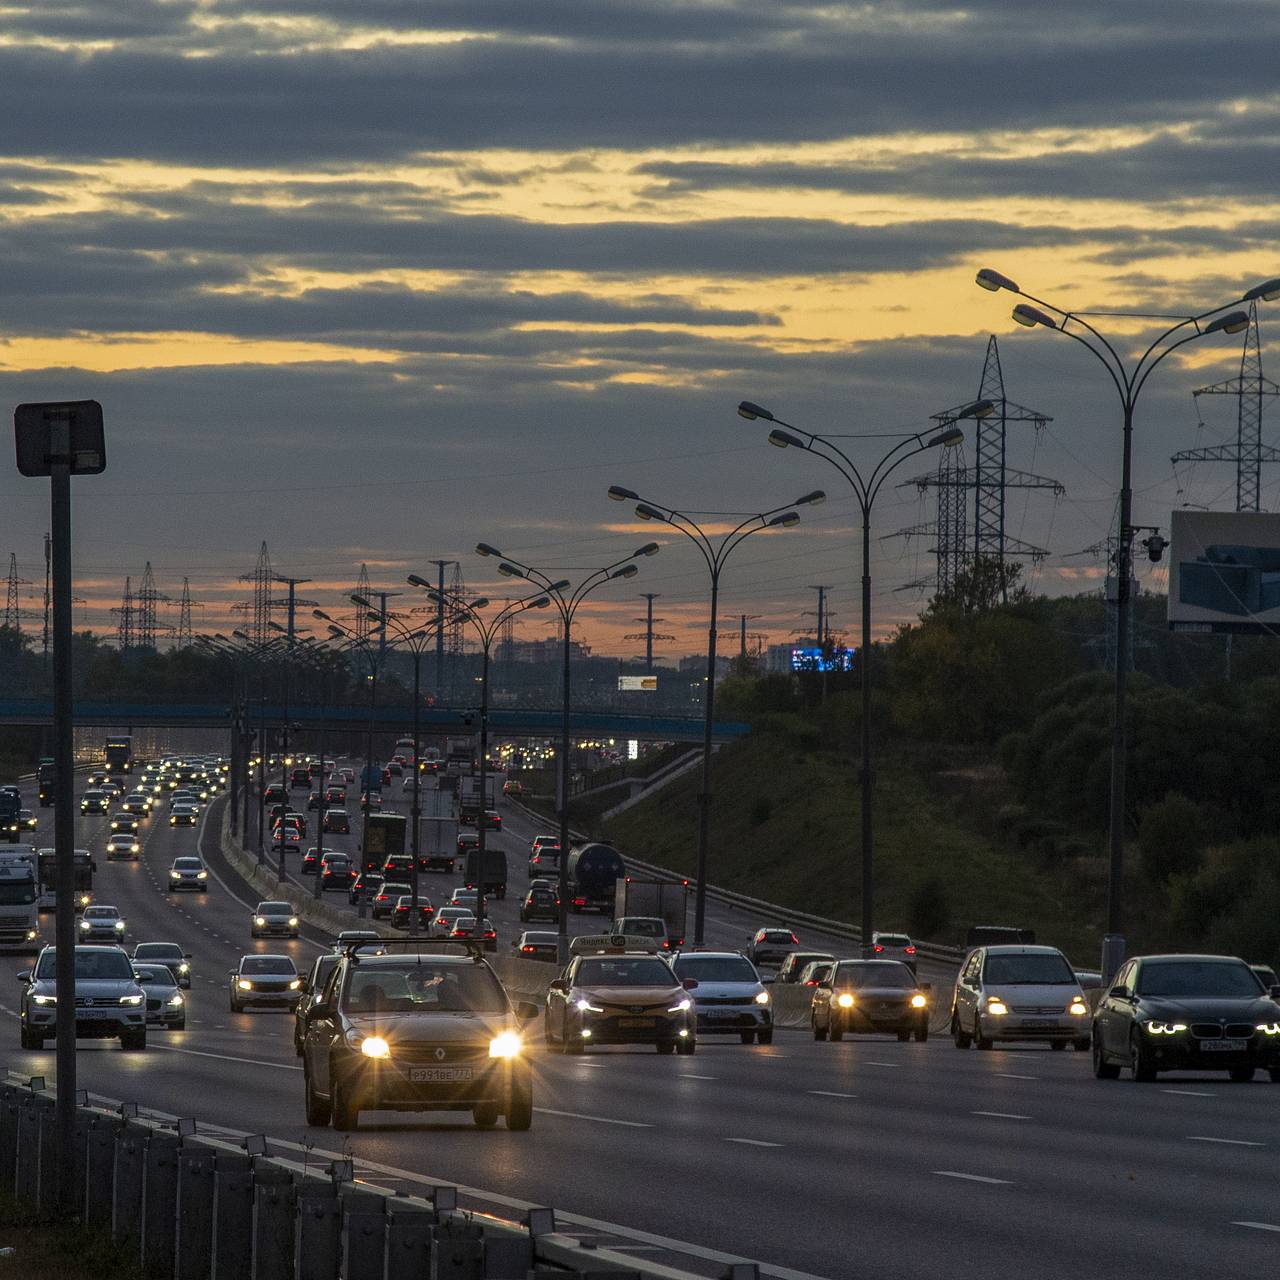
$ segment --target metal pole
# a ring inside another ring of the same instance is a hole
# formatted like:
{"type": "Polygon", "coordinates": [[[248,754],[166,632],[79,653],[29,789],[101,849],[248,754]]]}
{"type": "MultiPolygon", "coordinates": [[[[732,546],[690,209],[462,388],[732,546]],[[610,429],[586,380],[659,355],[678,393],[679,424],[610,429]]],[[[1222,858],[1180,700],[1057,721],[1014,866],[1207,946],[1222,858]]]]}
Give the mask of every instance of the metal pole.
{"type": "Polygon", "coordinates": [[[436,629],[436,657],[435,696],[437,705],[443,705],[444,671],[444,628],[445,568],[449,561],[439,560],[433,562],[438,566],[438,583],[436,629]]]}
{"type": "Polygon", "coordinates": [[[50,444],[51,474],[53,666],[53,724],[55,852],[56,857],[55,986],[61,997],[56,1006],[56,1116],[58,1181],[64,1212],[74,1209],[76,1057],[75,1010],[75,907],[73,771],[71,501],[70,478],[70,420],[53,419],[50,444]]]}
{"type": "Polygon", "coordinates": [[[265,675],[260,682],[258,753],[259,757],[258,772],[258,787],[257,860],[260,867],[265,863],[264,838],[266,741],[265,726],[265,675]]]}
{"type": "Polygon", "coordinates": [[[703,946],[704,940],[711,792],[711,762],[714,703],[718,602],[719,564],[714,564],[711,575],[710,620],[708,638],[706,685],[704,696],[702,783],[699,799],[699,822],[695,898],[695,927],[694,946],[703,946]]]}
{"type": "Polygon", "coordinates": [[[558,808],[560,849],[558,878],[559,896],[558,939],[558,961],[563,966],[569,962],[568,926],[569,894],[568,864],[569,856],[569,803],[568,799],[570,734],[570,645],[571,611],[562,605],[563,631],[562,660],[562,717],[557,804],[558,808]]]}
{"type": "Polygon", "coordinates": [[[871,730],[872,705],[871,700],[871,613],[872,605],[870,563],[870,503],[864,498],[862,505],[862,594],[861,725],[861,765],[860,772],[861,794],[862,863],[861,943],[864,957],[872,954],[874,874],[873,863],[872,812],[874,778],[872,761],[871,730]]]}
{"type": "Polygon", "coordinates": [[[242,748],[240,718],[239,691],[239,677],[237,669],[234,665],[232,669],[233,679],[232,685],[230,758],[231,768],[229,804],[230,826],[230,833],[233,838],[239,835],[239,799],[241,779],[239,761],[242,748]]]}
{"type": "Polygon", "coordinates": [[[325,712],[327,675],[321,683],[320,767],[317,792],[317,860],[313,895],[317,900],[322,896],[323,845],[325,802],[325,769],[326,727],[325,712]]]}
{"type": "Polygon", "coordinates": [[[419,754],[420,722],[420,676],[422,649],[419,643],[413,649],[413,738],[414,742],[411,766],[413,773],[411,808],[411,852],[412,856],[411,879],[411,907],[409,931],[410,936],[416,936],[419,930],[420,791],[419,754]]]}
{"type": "Polygon", "coordinates": [[[241,844],[244,851],[248,851],[250,836],[250,800],[252,788],[250,778],[249,763],[250,747],[254,737],[249,727],[247,702],[248,698],[248,680],[247,673],[242,673],[241,698],[241,715],[240,719],[242,736],[241,767],[242,771],[242,803],[241,844]]]}
{"type": "Polygon", "coordinates": [[[483,930],[486,907],[485,883],[486,865],[486,794],[488,727],[488,691],[490,636],[482,635],[482,696],[480,722],[479,803],[477,851],[479,870],[477,904],[477,924],[483,930]]]}
{"type": "MultiPolygon", "coordinates": [[[[283,710],[281,734],[281,775],[284,794],[285,812],[290,808],[289,800],[291,788],[291,781],[289,775],[289,681],[291,653],[287,650],[283,660],[283,710]]],[[[283,883],[286,874],[285,861],[286,847],[284,822],[282,817],[280,832],[280,844],[278,854],[278,882],[283,883]]],[[[293,640],[290,636],[290,647],[293,640]]]]}

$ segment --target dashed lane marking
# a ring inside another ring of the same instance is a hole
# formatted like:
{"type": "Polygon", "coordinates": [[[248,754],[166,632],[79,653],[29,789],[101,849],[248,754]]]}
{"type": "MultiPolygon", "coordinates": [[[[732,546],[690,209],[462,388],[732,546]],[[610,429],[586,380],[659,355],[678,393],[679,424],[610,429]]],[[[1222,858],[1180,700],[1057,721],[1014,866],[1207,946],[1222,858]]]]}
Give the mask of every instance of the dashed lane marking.
{"type": "Polygon", "coordinates": [[[1265,1143],[1254,1141],[1233,1139],[1199,1135],[1187,1135],[1187,1140],[1207,1143],[1248,1147],[1264,1147],[1265,1143]]]}
{"type": "Polygon", "coordinates": [[[1234,1221],[1231,1225],[1247,1228],[1277,1233],[1280,1233],[1280,1225],[1262,1222],[1250,1221],[1234,1221]]]}
{"type": "Polygon", "coordinates": [[[976,1110],[971,1112],[971,1114],[977,1116],[1015,1120],[1029,1120],[1033,1118],[1029,1115],[1013,1113],[1006,1113],[994,1111],[976,1110]]]}
{"type": "Polygon", "coordinates": [[[723,1141],[744,1145],[766,1148],[779,1148],[784,1145],[779,1143],[748,1138],[732,1137],[726,1137],[723,1141]]]}
{"type": "Polygon", "coordinates": [[[1012,1183],[1008,1180],[958,1171],[942,1170],[934,1170],[933,1175],[938,1176],[990,1185],[1012,1185],[1012,1183]]]}
{"type": "Polygon", "coordinates": [[[853,1094],[822,1090],[809,1090],[808,1092],[814,1096],[847,1099],[855,1099],[859,1096],[853,1094]]]}
{"type": "Polygon", "coordinates": [[[299,1065],[261,1060],[175,1047],[167,1045],[153,1045],[159,1050],[184,1054],[191,1056],[197,1056],[242,1064],[260,1066],[301,1072],[303,1068],[299,1065]]]}
{"type": "Polygon", "coordinates": [[[995,1073],[998,1077],[1003,1078],[1022,1080],[1036,1080],[1041,1078],[1037,1076],[1002,1072],[995,1073]]]}
{"type": "Polygon", "coordinates": [[[1167,1094],[1182,1096],[1205,1097],[1212,1098],[1217,1096],[1215,1093],[1207,1091],[1167,1088],[1165,1088],[1160,1091],[1167,1094]]]}
{"type": "Polygon", "coordinates": [[[537,1113],[562,1117],[580,1119],[617,1126],[644,1129],[657,1127],[652,1124],[584,1114],[539,1107],[533,1108],[537,1113]]]}

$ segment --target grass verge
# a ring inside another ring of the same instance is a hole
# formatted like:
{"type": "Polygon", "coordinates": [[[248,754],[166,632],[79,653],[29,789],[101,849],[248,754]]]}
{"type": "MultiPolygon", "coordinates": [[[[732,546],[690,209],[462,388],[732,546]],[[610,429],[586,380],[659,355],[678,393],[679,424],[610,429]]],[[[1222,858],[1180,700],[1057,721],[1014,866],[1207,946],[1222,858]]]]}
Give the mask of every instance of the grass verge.
{"type": "Polygon", "coordinates": [[[13,1253],[0,1256],[0,1278],[18,1280],[141,1280],[142,1270],[135,1256],[126,1254],[116,1246],[108,1234],[89,1231],[77,1221],[38,1220],[29,1207],[12,1200],[0,1199],[0,1250],[13,1249],[13,1253]]]}

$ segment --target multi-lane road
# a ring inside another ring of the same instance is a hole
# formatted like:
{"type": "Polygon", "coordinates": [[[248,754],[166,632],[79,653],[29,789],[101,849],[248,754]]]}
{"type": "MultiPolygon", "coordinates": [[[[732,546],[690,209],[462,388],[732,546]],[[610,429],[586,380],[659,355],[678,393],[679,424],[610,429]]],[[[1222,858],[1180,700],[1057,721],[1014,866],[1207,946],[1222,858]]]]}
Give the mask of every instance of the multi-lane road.
{"type": "MultiPolygon", "coordinates": [[[[959,1052],[942,1036],[921,1045],[872,1036],[818,1044],[803,1031],[781,1031],[767,1048],[706,1036],[689,1059],[622,1048],[574,1058],[535,1052],[537,1114],[529,1134],[476,1130],[467,1115],[366,1113],[349,1142],[303,1123],[301,1073],[291,1047],[289,1014],[228,1012],[227,971],[245,951],[288,951],[304,969],[328,939],[306,925],[298,942],[249,941],[249,916],[257,896],[218,852],[214,821],[199,829],[171,829],[162,810],[143,826],[144,851],[138,863],[106,863],[107,818],[78,818],[76,844],[93,848],[100,866],[94,893],[128,916],[128,946],[139,940],[178,940],[194,957],[186,1032],[152,1032],[146,1053],[124,1053],[115,1042],[82,1041],[77,1056],[82,1086],[106,1096],[323,1151],[351,1150],[366,1175],[394,1188],[444,1181],[485,1193],[472,1202],[513,1217],[525,1203],[550,1204],[574,1216],[574,1229],[642,1257],[669,1261],[681,1241],[684,1264],[714,1276],[726,1255],[754,1257],[772,1276],[865,1276],[1186,1277],[1273,1273],[1280,1250],[1280,1126],[1275,1119],[1280,1092],[1265,1082],[1232,1086],[1222,1077],[1164,1076],[1157,1085],[1094,1081],[1086,1054],[1034,1049],[959,1052]],[[171,858],[199,846],[214,873],[207,897],[165,894],[171,858]]],[[[508,851],[513,889],[492,911],[504,952],[514,932],[532,822],[507,806],[498,843],[508,851]]],[[[53,1053],[18,1049],[18,983],[0,991],[10,1070],[53,1077],[53,1053]]],[[[742,947],[757,922],[713,906],[708,942],[742,947]]],[[[424,891],[439,903],[458,878],[424,876],[424,891]]],[[[37,843],[51,843],[44,809],[37,843]]],[[[309,876],[283,897],[311,891],[309,876]]]]}

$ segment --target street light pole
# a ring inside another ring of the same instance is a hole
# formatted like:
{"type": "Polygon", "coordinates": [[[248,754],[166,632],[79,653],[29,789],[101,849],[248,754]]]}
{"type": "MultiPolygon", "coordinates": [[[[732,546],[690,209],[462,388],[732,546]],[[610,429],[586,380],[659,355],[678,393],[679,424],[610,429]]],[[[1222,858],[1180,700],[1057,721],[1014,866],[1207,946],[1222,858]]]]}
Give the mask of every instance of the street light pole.
{"type": "Polygon", "coordinates": [[[705,529],[684,512],[643,499],[632,490],[617,485],[609,487],[608,496],[615,501],[635,501],[636,513],[641,519],[662,521],[682,533],[698,547],[710,574],[710,612],[703,710],[702,777],[699,798],[699,820],[695,886],[695,913],[694,946],[704,944],[712,786],[712,752],[716,667],[719,588],[721,572],[730,553],[748,537],[765,529],[789,527],[799,523],[800,516],[790,507],[821,503],[826,496],[820,489],[804,495],[794,502],[760,513],[750,515],[715,543],[705,529]]]}
{"type": "Polygon", "coordinates": [[[1127,765],[1127,704],[1130,585],[1132,577],[1132,542],[1135,531],[1132,521],[1132,449],[1134,408],[1146,381],[1158,365],[1174,351],[1191,342],[1216,333],[1237,334],[1249,326],[1248,312],[1227,309],[1258,300],[1273,301],[1280,298],[1280,279],[1267,280],[1234,299],[1189,316],[1133,312],[1081,312],[1064,310],[1024,291],[1012,280],[991,268],[978,271],[975,283],[990,292],[1009,291],[1030,301],[1014,306],[1013,318],[1026,328],[1044,327],[1062,334],[1087,349],[1105,368],[1120,400],[1123,414],[1121,480],[1119,496],[1119,538],[1115,557],[1117,574],[1116,623],[1117,649],[1113,693],[1108,834],[1109,860],[1106,933],[1103,942],[1101,965],[1104,983],[1110,981],[1125,956],[1123,878],[1127,765]],[[1156,335],[1136,360],[1127,365],[1115,347],[1088,317],[1111,316],[1142,320],[1176,321],[1156,335]]]}
{"type": "Polygon", "coordinates": [[[657,543],[647,543],[629,556],[594,571],[572,589],[569,580],[553,581],[547,573],[506,556],[490,544],[480,543],[475,549],[480,556],[499,558],[499,571],[503,576],[521,578],[540,588],[560,615],[563,624],[562,653],[563,668],[560,767],[557,796],[560,849],[559,865],[558,958],[561,965],[568,963],[569,760],[571,719],[570,652],[572,621],[586,596],[609,581],[634,577],[638,571],[633,559],[656,554],[660,548],[657,543]]]}
{"type": "Polygon", "coordinates": [[[870,956],[874,929],[873,803],[874,791],[871,727],[872,640],[871,621],[870,523],[873,504],[888,476],[906,460],[930,449],[954,445],[962,439],[962,432],[954,423],[962,418],[987,416],[994,410],[990,400],[980,400],[953,414],[942,431],[928,438],[920,433],[908,435],[885,454],[866,476],[831,438],[799,430],[755,403],[744,401],[738,407],[739,415],[749,420],[761,419],[775,424],[768,441],[779,448],[798,447],[813,453],[837,469],[849,484],[862,513],[862,651],[860,655],[861,711],[859,776],[861,805],[861,946],[864,956],[870,956]]]}

